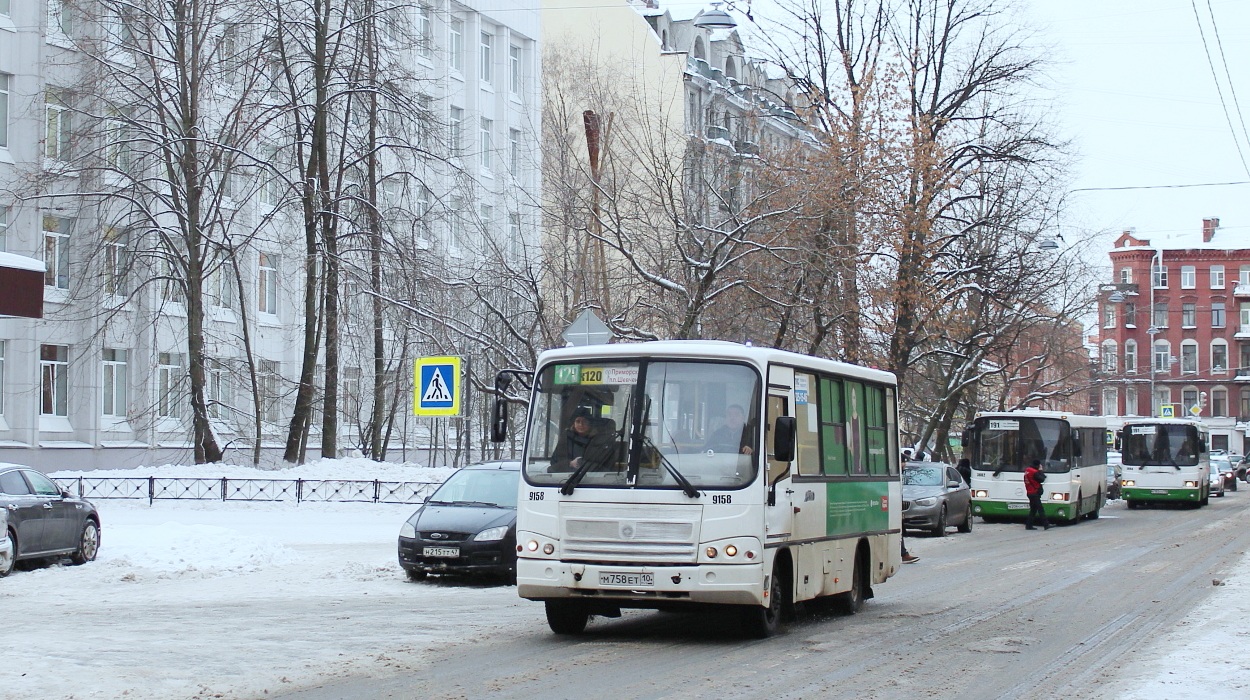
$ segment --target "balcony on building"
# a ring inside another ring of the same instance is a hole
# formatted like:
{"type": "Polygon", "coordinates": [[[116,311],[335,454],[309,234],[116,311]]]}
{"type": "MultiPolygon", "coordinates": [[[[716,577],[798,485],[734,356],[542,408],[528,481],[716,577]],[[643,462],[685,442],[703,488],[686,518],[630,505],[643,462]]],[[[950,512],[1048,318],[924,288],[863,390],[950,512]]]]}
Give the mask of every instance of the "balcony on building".
{"type": "Polygon", "coordinates": [[[1250,298],[1250,283],[1239,283],[1233,287],[1233,296],[1240,298],[1250,298]]]}
{"type": "Polygon", "coordinates": [[[1250,340],[1250,325],[1243,325],[1238,326],[1237,330],[1233,337],[1235,340],[1250,340]]]}

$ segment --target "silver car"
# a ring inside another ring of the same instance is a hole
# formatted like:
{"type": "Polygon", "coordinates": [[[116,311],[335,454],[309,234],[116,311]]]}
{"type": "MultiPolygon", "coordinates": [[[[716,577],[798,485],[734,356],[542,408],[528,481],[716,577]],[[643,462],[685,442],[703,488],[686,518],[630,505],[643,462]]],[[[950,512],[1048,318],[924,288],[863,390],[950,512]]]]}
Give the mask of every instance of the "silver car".
{"type": "Polygon", "coordinates": [[[973,521],[970,488],[955,468],[941,462],[909,462],[904,465],[902,476],[903,526],[905,530],[925,530],[934,536],[941,537],[946,535],[948,526],[955,525],[961,533],[971,532],[973,521]]]}

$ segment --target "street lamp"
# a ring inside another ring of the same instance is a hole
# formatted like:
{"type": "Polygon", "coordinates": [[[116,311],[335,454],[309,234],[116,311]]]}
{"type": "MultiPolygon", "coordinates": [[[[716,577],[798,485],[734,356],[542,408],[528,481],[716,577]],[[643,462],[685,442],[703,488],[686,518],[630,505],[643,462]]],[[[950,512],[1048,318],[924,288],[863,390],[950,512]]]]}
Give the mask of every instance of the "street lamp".
{"type": "Polygon", "coordinates": [[[693,26],[704,29],[735,29],[738,23],[726,12],[720,9],[721,2],[711,2],[711,9],[700,13],[693,21],[693,26]]]}

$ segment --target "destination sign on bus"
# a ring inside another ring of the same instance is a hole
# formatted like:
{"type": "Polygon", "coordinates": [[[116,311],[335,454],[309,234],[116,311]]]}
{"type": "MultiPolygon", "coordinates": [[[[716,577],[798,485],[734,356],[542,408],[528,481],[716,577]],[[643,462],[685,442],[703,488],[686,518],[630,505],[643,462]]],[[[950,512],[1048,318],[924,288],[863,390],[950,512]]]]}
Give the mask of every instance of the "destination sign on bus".
{"type": "Polygon", "coordinates": [[[990,420],[988,426],[990,430],[1003,431],[1019,431],[1019,420],[999,419],[1001,420],[990,420]]]}
{"type": "Polygon", "coordinates": [[[1156,426],[1151,425],[1147,426],[1131,426],[1131,434],[1136,435],[1152,435],[1156,434],[1157,430],[1156,426]]]}
{"type": "Polygon", "coordinates": [[[631,385],[637,382],[639,371],[637,367],[585,367],[578,365],[557,365],[553,375],[553,382],[558,385],[576,384],[585,385],[631,385]]]}

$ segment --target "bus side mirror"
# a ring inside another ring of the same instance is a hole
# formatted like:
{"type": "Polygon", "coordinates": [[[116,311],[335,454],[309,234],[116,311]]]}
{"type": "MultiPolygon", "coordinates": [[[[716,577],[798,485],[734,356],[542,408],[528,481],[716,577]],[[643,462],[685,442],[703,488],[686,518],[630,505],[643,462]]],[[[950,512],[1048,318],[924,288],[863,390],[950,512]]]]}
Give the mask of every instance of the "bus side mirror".
{"type": "Polygon", "coordinates": [[[797,419],[792,416],[777,416],[775,424],[775,428],[773,432],[773,460],[781,462],[790,462],[794,460],[797,428],[797,419]]]}
{"type": "Polygon", "coordinates": [[[508,415],[508,404],[505,398],[500,397],[496,398],[492,409],[491,430],[491,440],[495,443],[501,443],[507,440],[509,418],[508,415]]]}
{"type": "Polygon", "coordinates": [[[1082,456],[1082,442],[1079,433],[1071,435],[1071,440],[1072,444],[1071,451],[1073,456],[1078,457],[1082,456]]]}
{"type": "Polygon", "coordinates": [[[965,448],[969,447],[972,443],[972,439],[973,429],[970,427],[963,431],[961,438],[961,446],[965,448]]]}

